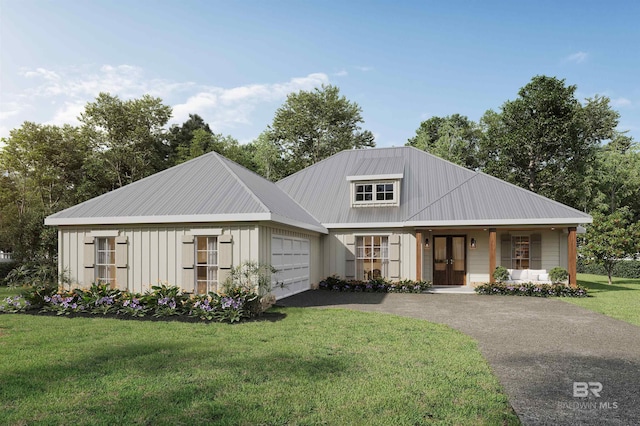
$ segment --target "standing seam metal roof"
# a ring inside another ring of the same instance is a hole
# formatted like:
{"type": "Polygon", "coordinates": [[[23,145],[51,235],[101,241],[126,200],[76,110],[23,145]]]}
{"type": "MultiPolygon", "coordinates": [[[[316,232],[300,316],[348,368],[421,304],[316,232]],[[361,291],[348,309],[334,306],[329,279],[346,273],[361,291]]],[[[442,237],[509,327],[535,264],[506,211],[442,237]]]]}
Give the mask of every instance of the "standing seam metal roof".
{"type": "Polygon", "coordinates": [[[520,221],[524,224],[566,222],[587,223],[592,220],[589,215],[529,191],[483,173],[472,171],[412,147],[397,147],[344,151],[281,180],[277,184],[325,226],[347,226],[365,223],[403,223],[414,226],[433,224],[480,223],[488,225],[504,222],[513,223],[520,221]],[[399,207],[352,207],[349,177],[356,171],[368,175],[374,174],[369,165],[384,164],[386,160],[397,171],[400,163],[403,167],[399,207]]]}
{"type": "Polygon", "coordinates": [[[318,221],[273,183],[216,153],[212,152],[140,180],[49,216],[45,222],[56,224],[73,224],[74,220],[82,219],[84,223],[89,223],[93,217],[96,223],[104,224],[115,219],[119,223],[127,223],[129,217],[133,223],[141,217],[156,222],[162,222],[165,216],[169,222],[180,221],[180,217],[189,218],[182,221],[192,221],[200,216],[207,217],[218,215],[232,215],[271,214],[288,219],[293,224],[322,232],[327,231],[318,221]]]}

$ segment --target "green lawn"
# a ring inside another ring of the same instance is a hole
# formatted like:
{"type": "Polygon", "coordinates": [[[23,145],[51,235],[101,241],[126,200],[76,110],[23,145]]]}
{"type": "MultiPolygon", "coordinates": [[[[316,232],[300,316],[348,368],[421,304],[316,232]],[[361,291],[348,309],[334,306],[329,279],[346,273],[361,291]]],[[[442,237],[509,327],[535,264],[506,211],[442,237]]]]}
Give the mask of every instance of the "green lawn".
{"type": "Polygon", "coordinates": [[[520,424],[499,384],[471,338],[442,325],[388,315],[338,310],[279,308],[283,318],[273,322],[253,322],[234,325],[120,320],[103,318],[72,318],[7,314],[0,315],[0,424],[241,424],[350,424],[409,425],[431,423],[454,424],[520,424]]]}
{"type": "Polygon", "coordinates": [[[618,319],[640,326],[640,279],[618,278],[613,278],[613,283],[610,287],[606,276],[593,275],[587,274],[577,274],[578,284],[587,288],[591,297],[583,298],[561,298],[563,300],[606,315],[618,319]]]}

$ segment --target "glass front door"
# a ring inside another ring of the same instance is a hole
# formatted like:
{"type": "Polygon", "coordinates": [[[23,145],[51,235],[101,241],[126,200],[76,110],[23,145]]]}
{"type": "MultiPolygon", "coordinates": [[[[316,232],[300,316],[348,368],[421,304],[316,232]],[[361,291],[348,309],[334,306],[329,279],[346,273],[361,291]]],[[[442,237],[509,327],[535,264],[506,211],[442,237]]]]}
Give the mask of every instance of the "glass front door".
{"type": "Polygon", "coordinates": [[[465,285],[466,261],[466,236],[434,236],[433,281],[433,285],[465,285]]]}

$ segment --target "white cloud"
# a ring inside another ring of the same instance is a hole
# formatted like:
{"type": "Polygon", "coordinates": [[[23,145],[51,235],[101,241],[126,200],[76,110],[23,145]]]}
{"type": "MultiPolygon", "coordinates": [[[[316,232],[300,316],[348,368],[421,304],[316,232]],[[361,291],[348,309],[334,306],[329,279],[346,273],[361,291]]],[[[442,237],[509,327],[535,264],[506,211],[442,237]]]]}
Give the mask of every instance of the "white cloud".
{"type": "Polygon", "coordinates": [[[356,66],[355,68],[360,71],[365,72],[371,71],[375,68],[368,66],[356,66]]]}
{"type": "Polygon", "coordinates": [[[343,69],[333,74],[335,76],[341,77],[343,76],[347,76],[348,74],[349,73],[345,70],[343,69]]]}
{"type": "MultiPolygon", "coordinates": [[[[0,107],[0,137],[8,136],[9,130],[18,126],[26,120],[51,124],[78,124],[77,119],[87,102],[93,101],[100,92],[107,92],[125,99],[137,98],[145,94],[162,98],[165,104],[173,105],[173,116],[170,123],[183,123],[190,114],[200,114],[217,132],[250,125],[258,110],[268,108],[270,115],[275,108],[271,103],[284,100],[289,93],[311,89],[329,83],[329,77],[323,73],[313,73],[303,77],[294,77],[287,81],[268,84],[250,84],[228,88],[203,85],[188,81],[171,81],[164,79],[147,77],[143,68],[127,64],[115,65],[106,64],[101,66],[90,65],[52,70],[41,68],[23,70],[21,75],[31,83],[28,88],[17,93],[3,93],[3,103],[0,107]]],[[[259,133],[260,129],[251,129],[259,133]]]]}
{"type": "Polygon", "coordinates": [[[589,57],[588,53],[582,51],[578,51],[578,52],[571,54],[564,58],[565,62],[573,62],[578,64],[583,62],[589,57]]]}
{"type": "Polygon", "coordinates": [[[632,105],[632,101],[626,98],[622,97],[614,99],[611,99],[611,105],[615,107],[621,108],[622,107],[628,107],[632,105]]]}
{"type": "Polygon", "coordinates": [[[85,101],[78,101],[72,102],[66,101],[68,102],[64,102],[64,106],[56,111],[54,117],[44,124],[61,125],[67,124],[76,125],[79,123],[78,118],[83,111],[86,103],[85,101]]]}
{"type": "Polygon", "coordinates": [[[309,90],[329,82],[328,75],[321,73],[314,73],[304,77],[293,78],[286,83],[264,84],[253,84],[225,89],[220,87],[209,87],[201,88],[201,91],[189,97],[185,102],[173,106],[173,114],[172,123],[180,123],[188,119],[189,114],[198,114],[204,118],[215,131],[221,131],[243,125],[248,125],[252,123],[251,117],[253,112],[259,105],[284,99],[290,93],[302,90],[309,90]]]}

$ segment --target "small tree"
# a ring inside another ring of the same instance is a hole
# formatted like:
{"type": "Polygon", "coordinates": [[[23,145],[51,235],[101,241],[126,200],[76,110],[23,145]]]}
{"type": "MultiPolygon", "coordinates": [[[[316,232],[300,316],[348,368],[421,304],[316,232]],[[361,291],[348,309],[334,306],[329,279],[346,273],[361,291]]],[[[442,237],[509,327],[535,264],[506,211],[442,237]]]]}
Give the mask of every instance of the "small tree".
{"type": "Polygon", "coordinates": [[[627,209],[620,209],[609,215],[593,213],[593,223],[588,228],[585,243],[581,248],[581,252],[587,263],[594,263],[602,266],[607,271],[608,281],[612,285],[612,273],[616,264],[627,257],[635,257],[640,250],[640,223],[631,223],[631,215],[627,209]]]}

